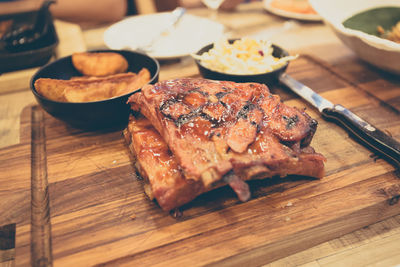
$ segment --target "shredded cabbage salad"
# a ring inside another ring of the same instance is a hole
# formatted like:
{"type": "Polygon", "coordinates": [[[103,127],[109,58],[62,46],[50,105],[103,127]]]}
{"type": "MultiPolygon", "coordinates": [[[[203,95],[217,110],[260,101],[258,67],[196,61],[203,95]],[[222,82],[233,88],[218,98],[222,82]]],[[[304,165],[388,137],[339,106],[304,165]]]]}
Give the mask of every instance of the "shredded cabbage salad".
{"type": "Polygon", "coordinates": [[[192,55],[194,58],[199,60],[201,65],[212,70],[224,73],[240,75],[259,74],[273,71],[286,64],[287,62],[297,58],[297,56],[288,56],[280,58],[277,58],[272,55],[273,47],[269,41],[251,39],[249,38],[243,38],[234,41],[231,45],[226,39],[224,39],[214,43],[214,47],[201,55],[192,55]]]}

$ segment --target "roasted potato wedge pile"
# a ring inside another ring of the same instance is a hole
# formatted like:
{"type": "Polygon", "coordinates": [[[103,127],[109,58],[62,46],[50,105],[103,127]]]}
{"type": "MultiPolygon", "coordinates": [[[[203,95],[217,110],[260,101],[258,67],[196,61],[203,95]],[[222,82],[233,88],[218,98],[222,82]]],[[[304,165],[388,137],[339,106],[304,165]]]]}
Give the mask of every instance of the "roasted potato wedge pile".
{"type": "Polygon", "coordinates": [[[128,63],[124,57],[119,54],[111,52],[106,53],[78,53],[72,55],[72,62],[74,67],[85,76],[73,77],[69,80],[65,80],[46,78],[41,78],[35,81],[35,87],[37,92],[41,95],[51,100],[63,102],[89,102],[105,100],[111,98],[120,96],[135,91],[139,89],[150,81],[151,75],[148,69],[144,68],[140,70],[137,74],[130,72],[124,73],[128,67],[128,63]]]}
{"type": "Polygon", "coordinates": [[[121,73],[126,72],[128,68],[128,63],[126,59],[121,55],[117,53],[109,52],[102,52],[96,53],[84,52],[82,53],[74,53],[72,56],[72,62],[75,68],[81,73],[86,76],[94,76],[99,77],[121,73]]]}

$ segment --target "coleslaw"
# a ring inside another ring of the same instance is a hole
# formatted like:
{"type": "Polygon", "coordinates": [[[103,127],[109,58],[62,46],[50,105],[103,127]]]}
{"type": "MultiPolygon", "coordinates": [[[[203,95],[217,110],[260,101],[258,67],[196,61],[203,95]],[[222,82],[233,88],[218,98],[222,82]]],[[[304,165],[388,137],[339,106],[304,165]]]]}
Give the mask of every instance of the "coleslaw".
{"type": "Polygon", "coordinates": [[[214,47],[201,55],[191,55],[196,59],[200,61],[200,64],[212,70],[224,73],[240,75],[259,74],[270,72],[283,66],[289,61],[296,59],[298,56],[287,56],[279,58],[272,56],[273,48],[271,42],[263,40],[257,40],[248,38],[236,39],[231,45],[228,40],[224,39],[214,43],[214,47]]]}

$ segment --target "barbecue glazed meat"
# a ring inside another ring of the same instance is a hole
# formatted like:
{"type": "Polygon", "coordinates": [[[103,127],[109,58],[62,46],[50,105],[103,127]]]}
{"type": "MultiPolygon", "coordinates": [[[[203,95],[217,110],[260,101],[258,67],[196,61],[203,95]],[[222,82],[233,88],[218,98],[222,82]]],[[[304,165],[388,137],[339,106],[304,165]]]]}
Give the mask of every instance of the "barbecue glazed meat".
{"type": "MultiPolygon", "coordinates": [[[[250,197],[250,193],[247,184],[232,172],[225,175],[224,179],[210,187],[205,188],[203,182],[186,179],[176,159],[163,139],[151,124],[149,120],[136,112],[136,116],[130,116],[128,127],[123,131],[130,150],[135,159],[135,167],[145,182],[144,188],[146,193],[151,200],[156,199],[158,203],[163,210],[168,211],[181,206],[189,202],[202,193],[224,185],[229,184],[236,192],[241,200],[244,201],[250,197]]],[[[273,172],[260,170],[255,167],[252,167],[256,169],[249,169],[241,176],[246,180],[255,179],[259,179],[272,176],[273,172]]],[[[305,151],[302,153],[302,163],[297,165],[297,168],[301,167],[307,169],[314,167],[313,161],[307,161],[307,157],[311,156],[313,151],[311,150],[308,155],[305,151]]],[[[293,171],[301,172],[300,168],[293,171]]]]}
{"type": "Polygon", "coordinates": [[[139,115],[130,117],[128,126],[124,131],[124,135],[130,150],[136,161],[135,166],[137,170],[146,183],[144,187],[146,193],[150,199],[157,199],[158,204],[166,211],[171,210],[193,200],[195,197],[203,192],[203,188],[199,182],[188,182],[183,175],[176,159],[169,149],[167,145],[159,134],[151,124],[145,117],[139,115]]]}
{"type": "MultiPolygon", "coordinates": [[[[241,83],[214,81],[201,79],[177,79],[146,86],[138,93],[130,97],[129,102],[133,110],[144,115],[160,135],[157,142],[165,142],[176,165],[181,178],[197,189],[185,190],[192,197],[226,183],[230,185],[242,201],[249,199],[250,195],[246,180],[293,174],[322,178],[324,170],[324,157],[313,150],[309,145],[317,126],[317,122],[309,117],[305,112],[281,103],[279,97],[271,94],[265,85],[254,83],[241,83]]],[[[155,172],[159,164],[137,158],[140,165],[153,166],[151,172],[155,172]]],[[[125,135],[134,136],[135,131],[129,131],[132,123],[136,119],[132,119],[125,135]]],[[[151,185],[158,178],[151,178],[149,172],[145,172],[151,185]]],[[[145,145],[152,146],[149,139],[145,145]]],[[[144,152],[136,151],[138,155],[144,152]]]]}

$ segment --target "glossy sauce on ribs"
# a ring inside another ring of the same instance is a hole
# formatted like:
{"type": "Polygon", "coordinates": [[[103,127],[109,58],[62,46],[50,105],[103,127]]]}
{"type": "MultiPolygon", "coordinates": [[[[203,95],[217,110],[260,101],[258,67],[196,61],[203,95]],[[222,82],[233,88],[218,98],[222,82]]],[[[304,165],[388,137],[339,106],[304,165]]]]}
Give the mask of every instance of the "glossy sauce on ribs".
{"type": "Polygon", "coordinates": [[[202,188],[191,194],[199,194],[223,183],[229,184],[241,200],[245,201],[251,196],[245,180],[293,174],[322,178],[324,170],[324,157],[313,150],[309,145],[317,126],[317,122],[311,118],[303,111],[296,108],[287,106],[281,102],[279,96],[270,94],[267,86],[255,83],[238,83],[223,81],[214,81],[202,79],[178,79],[159,82],[154,85],[146,85],[141,92],[132,95],[128,101],[134,111],[139,112],[145,116],[160,135],[177,163],[183,179],[202,188]]]}

